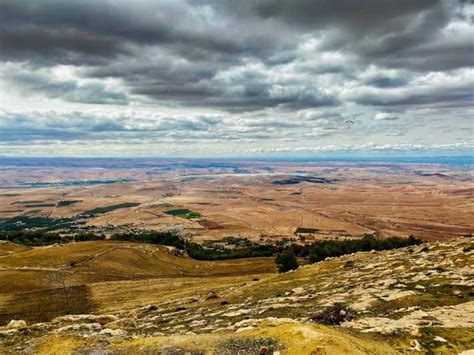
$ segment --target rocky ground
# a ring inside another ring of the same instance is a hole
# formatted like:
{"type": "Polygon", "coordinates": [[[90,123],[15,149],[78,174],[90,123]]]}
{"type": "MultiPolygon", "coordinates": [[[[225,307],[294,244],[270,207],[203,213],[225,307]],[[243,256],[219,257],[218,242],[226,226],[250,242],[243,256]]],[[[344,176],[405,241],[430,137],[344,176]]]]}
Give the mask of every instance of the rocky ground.
{"type": "Polygon", "coordinates": [[[143,305],[139,308],[102,314],[65,315],[44,323],[29,324],[21,320],[12,320],[6,327],[0,328],[1,353],[76,353],[80,354],[101,353],[132,353],[197,354],[208,353],[229,354],[380,353],[462,353],[474,348],[474,239],[464,238],[454,241],[433,243],[391,251],[358,253],[303,266],[293,272],[269,276],[216,292],[211,285],[205,293],[161,303],[143,305]]]}

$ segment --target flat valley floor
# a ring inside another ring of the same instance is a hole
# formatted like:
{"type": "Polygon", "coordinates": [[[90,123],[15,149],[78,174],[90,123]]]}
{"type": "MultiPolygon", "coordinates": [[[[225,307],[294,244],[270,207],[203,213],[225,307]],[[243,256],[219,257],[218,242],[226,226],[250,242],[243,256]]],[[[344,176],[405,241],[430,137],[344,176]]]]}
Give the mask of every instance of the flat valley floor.
{"type": "Polygon", "coordinates": [[[334,162],[264,162],[242,161],[220,162],[192,162],[184,161],[144,162],[138,166],[126,167],[115,161],[99,167],[89,162],[75,167],[7,166],[0,170],[0,225],[29,223],[28,217],[57,218],[69,218],[78,228],[109,233],[135,228],[159,229],[176,229],[197,241],[215,241],[227,236],[244,237],[256,241],[274,241],[285,238],[303,238],[307,241],[340,238],[358,238],[367,233],[376,233],[381,236],[414,236],[428,240],[441,240],[468,234],[474,232],[474,188],[472,165],[334,162]],[[21,215],[25,220],[14,220],[21,215]]]}

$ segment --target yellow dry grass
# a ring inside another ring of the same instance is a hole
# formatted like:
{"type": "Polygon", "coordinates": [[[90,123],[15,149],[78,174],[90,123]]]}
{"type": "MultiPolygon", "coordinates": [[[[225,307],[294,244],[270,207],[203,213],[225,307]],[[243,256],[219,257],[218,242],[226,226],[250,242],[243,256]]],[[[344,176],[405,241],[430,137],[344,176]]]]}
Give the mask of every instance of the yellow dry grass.
{"type": "MultiPolygon", "coordinates": [[[[159,353],[166,349],[183,349],[188,352],[199,351],[209,354],[221,354],[223,345],[228,341],[249,341],[261,339],[273,339],[281,354],[290,355],[321,354],[372,354],[381,355],[398,353],[393,347],[383,341],[358,337],[324,326],[312,324],[308,325],[297,323],[283,323],[275,326],[264,322],[255,329],[237,333],[200,334],[196,335],[176,335],[113,341],[106,349],[122,354],[159,353]]],[[[38,354],[72,354],[88,345],[100,347],[94,340],[88,344],[85,339],[69,337],[48,336],[39,342],[37,350],[38,354]]]]}
{"type": "MultiPolygon", "coordinates": [[[[198,261],[185,256],[177,256],[169,249],[163,246],[144,244],[107,241],[96,241],[66,244],[60,246],[35,248],[30,250],[9,255],[0,258],[0,281],[2,285],[0,295],[0,318],[6,320],[20,314],[27,317],[32,316],[25,307],[32,309],[43,307],[49,308],[45,313],[50,314],[49,306],[44,303],[55,302],[50,290],[56,289],[55,293],[60,293],[61,285],[50,280],[52,275],[63,273],[66,286],[85,286],[76,297],[87,297],[80,301],[82,312],[102,312],[130,308],[149,303],[161,303],[174,299],[200,294],[205,294],[211,290],[223,290],[240,285],[245,282],[251,282],[254,277],[262,278],[275,272],[274,258],[262,258],[216,261],[198,261]]],[[[53,315],[59,315],[64,304],[59,304],[53,315]]]]}

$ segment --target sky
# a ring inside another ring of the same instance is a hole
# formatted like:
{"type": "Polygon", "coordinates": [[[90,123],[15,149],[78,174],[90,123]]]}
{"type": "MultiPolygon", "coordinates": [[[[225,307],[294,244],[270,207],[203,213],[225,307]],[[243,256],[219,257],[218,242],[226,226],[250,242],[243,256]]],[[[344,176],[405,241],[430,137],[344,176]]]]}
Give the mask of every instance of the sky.
{"type": "Polygon", "coordinates": [[[474,147],[474,2],[458,0],[180,0],[158,1],[127,0],[0,0],[0,156],[169,156],[192,157],[379,155],[471,155],[474,147]]]}

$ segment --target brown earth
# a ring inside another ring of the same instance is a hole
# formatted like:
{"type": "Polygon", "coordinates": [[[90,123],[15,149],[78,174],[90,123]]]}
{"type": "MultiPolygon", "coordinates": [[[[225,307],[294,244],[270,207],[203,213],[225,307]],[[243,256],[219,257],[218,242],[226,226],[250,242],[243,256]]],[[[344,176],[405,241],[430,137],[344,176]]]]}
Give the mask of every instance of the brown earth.
{"type": "Polygon", "coordinates": [[[0,220],[24,214],[58,217],[74,217],[85,211],[123,203],[139,203],[139,206],[119,209],[88,219],[86,225],[111,231],[115,229],[132,227],[158,229],[178,228],[197,240],[215,240],[227,236],[243,236],[254,240],[267,239],[294,238],[297,228],[317,229],[316,233],[303,234],[307,240],[330,238],[360,237],[365,233],[377,233],[383,236],[404,236],[413,235],[428,240],[438,240],[460,236],[474,232],[473,212],[474,204],[472,170],[462,167],[439,165],[328,163],[269,163],[264,166],[248,163],[244,174],[235,174],[225,169],[181,169],[157,170],[135,169],[126,170],[41,168],[5,170],[0,172],[0,181],[7,185],[20,181],[54,182],[99,179],[136,179],[132,182],[87,186],[66,186],[4,190],[0,195],[0,220]],[[284,180],[294,173],[326,178],[333,182],[326,184],[306,182],[291,185],[278,185],[271,182],[284,180]],[[184,208],[201,213],[201,218],[187,219],[167,214],[167,210],[184,208]],[[79,201],[67,206],[55,205],[60,200],[79,201]],[[269,171],[274,175],[265,175],[269,171]]]}

